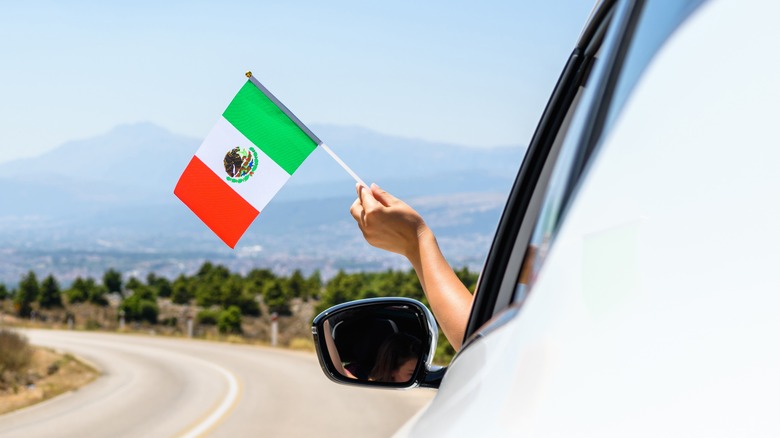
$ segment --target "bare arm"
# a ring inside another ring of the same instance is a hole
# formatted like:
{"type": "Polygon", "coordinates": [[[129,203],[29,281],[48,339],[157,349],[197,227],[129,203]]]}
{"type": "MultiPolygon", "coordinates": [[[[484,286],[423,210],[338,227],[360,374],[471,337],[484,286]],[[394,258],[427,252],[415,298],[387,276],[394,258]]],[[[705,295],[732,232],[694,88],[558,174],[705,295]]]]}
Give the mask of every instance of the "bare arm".
{"type": "Polygon", "coordinates": [[[418,251],[407,256],[415,270],[434,313],[445,335],[456,351],[460,349],[471,309],[473,296],[456,275],[442,254],[432,232],[427,228],[418,238],[419,243],[418,251]]]}
{"type": "Polygon", "coordinates": [[[439,249],[434,235],[417,212],[405,203],[373,184],[370,189],[357,185],[358,198],[353,204],[350,211],[357,222],[365,238],[372,245],[405,256],[413,266],[432,309],[446,337],[456,350],[460,349],[471,307],[473,296],[457,277],[439,249]]]}
{"type": "Polygon", "coordinates": [[[324,336],[330,357],[331,360],[336,370],[344,376],[355,379],[356,377],[344,367],[333,338],[330,323],[326,318],[323,325],[324,333],[321,335],[324,336]]]}

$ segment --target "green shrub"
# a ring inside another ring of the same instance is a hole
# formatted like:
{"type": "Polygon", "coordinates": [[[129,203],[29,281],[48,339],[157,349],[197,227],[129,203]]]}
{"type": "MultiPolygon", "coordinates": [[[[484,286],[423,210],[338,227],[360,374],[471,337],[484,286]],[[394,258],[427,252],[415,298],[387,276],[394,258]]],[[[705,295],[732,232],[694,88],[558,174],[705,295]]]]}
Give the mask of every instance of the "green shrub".
{"type": "Polygon", "coordinates": [[[208,309],[204,309],[199,311],[196,316],[196,320],[198,324],[207,325],[216,325],[220,311],[208,309]]]}
{"type": "Polygon", "coordinates": [[[152,324],[156,324],[157,322],[159,310],[156,301],[146,300],[141,300],[139,303],[139,315],[138,319],[148,322],[152,324]]]}
{"type": "Polygon", "coordinates": [[[122,302],[119,309],[125,311],[125,317],[130,321],[145,321],[156,325],[159,311],[156,299],[152,292],[145,287],[138,287],[136,291],[122,302]]]}
{"type": "Polygon", "coordinates": [[[168,317],[163,319],[159,321],[159,324],[165,326],[176,327],[178,324],[178,318],[174,316],[175,317],[168,317]]]}
{"type": "Polygon", "coordinates": [[[440,327],[439,329],[439,334],[437,342],[437,347],[435,353],[434,359],[434,363],[444,365],[450,363],[456,352],[448,341],[440,327]]]}
{"type": "Polygon", "coordinates": [[[234,333],[238,334],[242,333],[241,322],[241,311],[239,307],[235,306],[230,306],[229,308],[224,310],[220,313],[217,321],[217,325],[219,332],[224,334],[229,333],[234,333]]]}

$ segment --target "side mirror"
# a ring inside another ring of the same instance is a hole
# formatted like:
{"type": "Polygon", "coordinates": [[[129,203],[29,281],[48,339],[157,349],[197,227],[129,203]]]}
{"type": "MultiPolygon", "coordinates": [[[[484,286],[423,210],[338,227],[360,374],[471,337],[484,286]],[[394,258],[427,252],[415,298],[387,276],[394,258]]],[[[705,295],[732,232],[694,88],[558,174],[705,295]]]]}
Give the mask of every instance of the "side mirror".
{"type": "Polygon", "coordinates": [[[319,360],[324,373],[335,383],[387,388],[438,387],[446,368],[431,365],[439,332],[431,312],[419,301],[406,298],[370,298],[341,304],[325,310],[313,320],[312,332],[319,360]]]}

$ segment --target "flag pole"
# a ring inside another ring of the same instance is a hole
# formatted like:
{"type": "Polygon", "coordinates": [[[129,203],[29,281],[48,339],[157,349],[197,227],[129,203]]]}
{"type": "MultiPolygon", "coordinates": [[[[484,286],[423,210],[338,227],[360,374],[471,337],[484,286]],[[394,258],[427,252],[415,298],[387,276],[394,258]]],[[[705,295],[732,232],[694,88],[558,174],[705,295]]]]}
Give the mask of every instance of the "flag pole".
{"type": "Polygon", "coordinates": [[[266,88],[254,77],[251,71],[247,71],[245,74],[248,79],[255,85],[270,99],[305,133],[319,146],[321,146],[347,173],[359,184],[368,188],[368,185],[359,177],[321,140],[304,124],[283,104],[266,88]]]}
{"type": "Polygon", "coordinates": [[[318,145],[323,148],[347,173],[359,184],[367,188],[369,186],[349,168],[324,142],[318,145]]]}

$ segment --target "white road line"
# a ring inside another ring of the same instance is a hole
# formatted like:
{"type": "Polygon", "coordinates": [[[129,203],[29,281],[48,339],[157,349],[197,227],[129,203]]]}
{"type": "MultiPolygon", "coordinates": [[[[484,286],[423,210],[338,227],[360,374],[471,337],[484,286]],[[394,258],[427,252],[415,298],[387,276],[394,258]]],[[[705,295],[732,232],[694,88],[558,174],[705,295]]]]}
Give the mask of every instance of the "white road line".
{"type": "Polygon", "coordinates": [[[182,438],[194,438],[202,436],[212,428],[222,421],[230,412],[237,402],[240,394],[238,380],[230,371],[220,366],[204,360],[199,360],[204,364],[209,366],[221,373],[228,380],[228,392],[217,408],[201,422],[192,427],[181,435],[182,438]]]}

